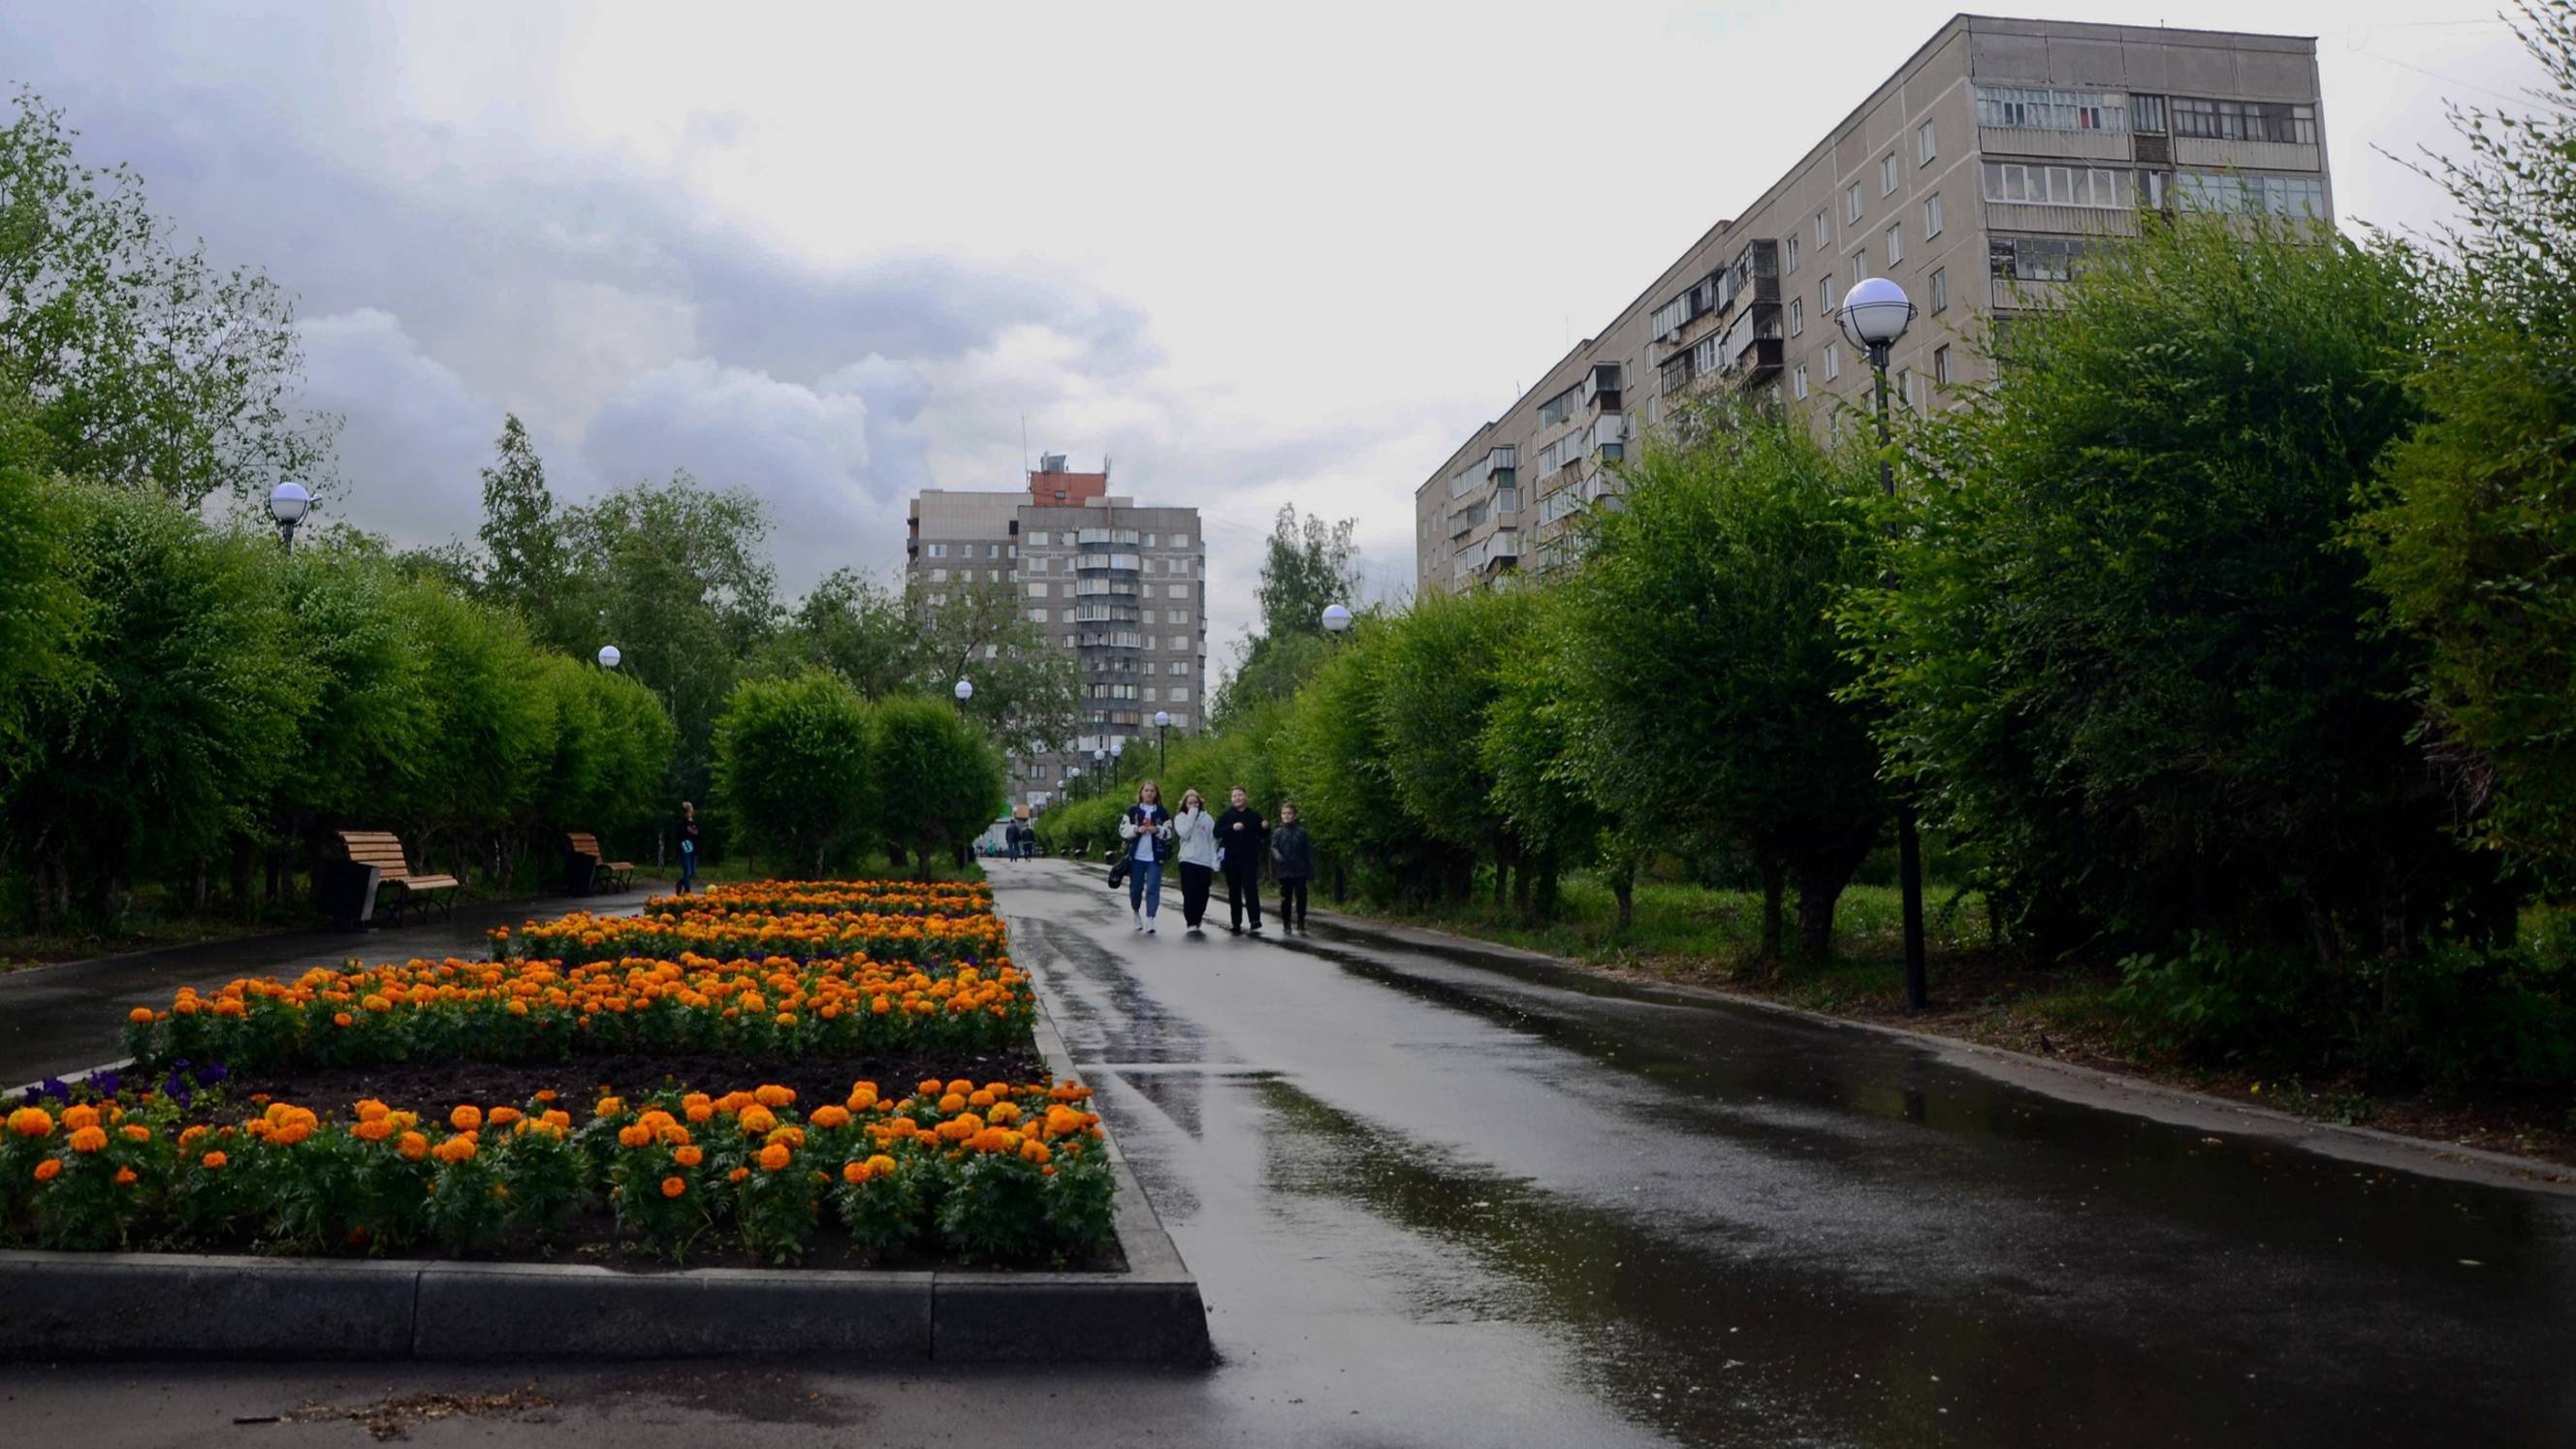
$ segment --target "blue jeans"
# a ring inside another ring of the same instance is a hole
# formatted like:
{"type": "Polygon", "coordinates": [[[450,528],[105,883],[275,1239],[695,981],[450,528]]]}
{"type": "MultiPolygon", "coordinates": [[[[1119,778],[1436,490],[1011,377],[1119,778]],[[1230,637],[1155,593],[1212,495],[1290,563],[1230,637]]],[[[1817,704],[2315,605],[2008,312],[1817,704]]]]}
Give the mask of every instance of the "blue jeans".
{"type": "Polygon", "coordinates": [[[1132,910],[1140,910],[1150,921],[1158,915],[1159,901],[1163,869],[1161,860],[1148,857],[1130,859],[1128,878],[1132,910]]]}
{"type": "Polygon", "coordinates": [[[683,888],[694,882],[697,869],[697,858],[694,852],[683,852],[679,858],[680,872],[680,881],[683,888]]]}

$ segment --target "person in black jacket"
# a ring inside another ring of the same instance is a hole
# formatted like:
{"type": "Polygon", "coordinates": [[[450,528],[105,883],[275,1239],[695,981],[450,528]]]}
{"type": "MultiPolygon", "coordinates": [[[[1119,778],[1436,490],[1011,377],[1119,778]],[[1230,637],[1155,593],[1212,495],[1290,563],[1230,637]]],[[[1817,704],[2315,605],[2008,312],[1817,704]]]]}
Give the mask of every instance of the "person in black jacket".
{"type": "Polygon", "coordinates": [[[688,894],[692,892],[699,863],[698,854],[702,830],[695,816],[693,802],[682,801],[675,826],[679,869],[680,873],[676,894],[688,894]]]}
{"type": "Polygon", "coordinates": [[[1260,870],[1267,853],[1268,828],[1263,818],[1249,807],[1246,789],[1238,785],[1230,791],[1230,808],[1215,819],[1221,867],[1226,879],[1232,933],[1241,934],[1247,908],[1250,916],[1250,929],[1255,935],[1262,932],[1259,886],[1260,870]]]}
{"type": "Polygon", "coordinates": [[[1308,884],[1313,874],[1313,842],[1293,802],[1282,801],[1279,824],[1271,836],[1270,848],[1279,890],[1278,915],[1283,933],[1306,934],[1308,884]]]}

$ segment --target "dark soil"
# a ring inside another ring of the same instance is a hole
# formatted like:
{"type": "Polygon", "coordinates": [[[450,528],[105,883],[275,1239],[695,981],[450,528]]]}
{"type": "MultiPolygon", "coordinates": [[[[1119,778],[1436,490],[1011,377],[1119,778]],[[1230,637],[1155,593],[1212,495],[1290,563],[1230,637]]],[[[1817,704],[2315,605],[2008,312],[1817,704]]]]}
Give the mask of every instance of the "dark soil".
{"type": "Polygon", "coordinates": [[[872,1081],[888,1096],[905,1095],[926,1078],[1032,1083],[1050,1080],[1044,1060],[1033,1048],[982,1053],[954,1052],[905,1056],[783,1059],[720,1055],[598,1055],[557,1062],[408,1062],[346,1067],[308,1067],[237,1073],[226,1084],[227,1100],[217,1117],[240,1116],[253,1093],[309,1108],[328,1117],[345,1113],[359,1099],[372,1098],[436,1121],[455,1105],[523,1105],[541,1089],[558,1092],[563,1107],[584,1121],[597,1094],[610,1091],[636,1099],[660,1090],[705,1091],[713,1096],[775,1083],[795,1090],[800,1111],[845,1100],[855,1081],[872,1081]]]}

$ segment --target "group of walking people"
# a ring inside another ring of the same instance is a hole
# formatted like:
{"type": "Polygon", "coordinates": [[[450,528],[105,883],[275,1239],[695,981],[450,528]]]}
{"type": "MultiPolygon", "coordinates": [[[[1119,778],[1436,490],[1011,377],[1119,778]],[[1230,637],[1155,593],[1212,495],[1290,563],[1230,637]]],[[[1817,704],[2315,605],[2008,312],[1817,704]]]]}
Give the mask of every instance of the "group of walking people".
{"type": "Polygon", "coordinates": [[[1177,811],[1164,807],[1157,782],[1147,780],[1120,821],[1121,852],[1137,931],[1155,935],[1165,863],[1176,864],[1182,885],[1183,915],[1188,934],[1201,934],[1216,874],[1224,874],[1231,932],[1263,933],[1260,877],[1267,862],[1279,886],[1278,920],[1282,933],[1306,933],[1308,885],[1314,873],[1313,843],[1293,803],[1282,801],[1275,827],[1251,806],[1245,789],[1233,787],[1228,809],[1211,815],[1197,789],[1184,790],[1177,811]]]}

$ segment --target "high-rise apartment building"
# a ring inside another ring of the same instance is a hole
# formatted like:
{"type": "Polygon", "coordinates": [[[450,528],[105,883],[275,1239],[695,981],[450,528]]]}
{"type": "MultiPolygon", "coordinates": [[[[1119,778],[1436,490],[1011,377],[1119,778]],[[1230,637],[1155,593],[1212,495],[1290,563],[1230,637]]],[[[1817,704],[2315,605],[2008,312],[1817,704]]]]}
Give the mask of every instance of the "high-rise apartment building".
{"type": "Polygon", "coordinates": [[[922,491],[910,504],[906,578],[917,599],[936,609],[969,588],[1008,586],[1037,632],[1078,664],[1084,727],[1064,748],[1009,761],[1013,800],[1041,807],[1062,793],[1071,769],[1096,770],[1095,753],[1154,745],[1157,713],[1168,713],[1173,733],[1195,733],[1203,720],[1206,665],[1205,545],[1196,508],[1145,506],[1108,492],[1109,474],[1068,472],[1063,454],[1044,457],[1023,492],[922,491]]]}
{"type": "Polygon", "coordinates": [[[2102,239],[2136,234],[2142,208],[2332,218],[2313,38],[1957,15],[1741,215],[1716,224],[1595,337],[1576,345],[1502,416],[1475,432],[1417,490],[1417,585],[1425,591],[1461,588],[1512,569],[1543,570],[1563,560],[1571,516],[1615,487],[1605,466],[1689,398],[1727,393],[1806,406],[1827,427],[1837,397],[1865,403],[1870,370],[1835,324],[1842,293],[1859,277],[1888,276],[1902,285],[1919,313],[1890,359],[1891,398],[1899,407],[1939,407],[1984,372],[1970,340],[1977,321],[2044,305],[2102,239]]]}

